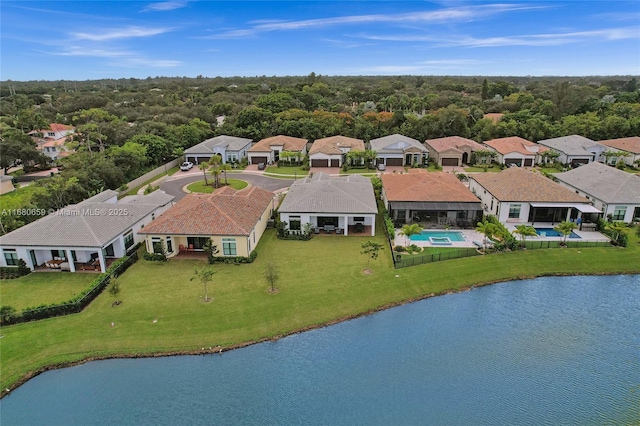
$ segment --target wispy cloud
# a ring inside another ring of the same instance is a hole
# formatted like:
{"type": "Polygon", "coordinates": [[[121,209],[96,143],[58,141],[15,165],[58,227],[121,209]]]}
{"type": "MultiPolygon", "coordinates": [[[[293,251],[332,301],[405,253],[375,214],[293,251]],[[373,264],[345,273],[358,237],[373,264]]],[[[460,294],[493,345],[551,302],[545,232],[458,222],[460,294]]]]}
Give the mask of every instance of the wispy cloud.
{"type": "Polygon", "coordinates": [[[405,65],[388,65],[372,66],[358,69],[358,72],[367,73],[398,74],[416,73],[440,71],[465,70],[481,64],[489,63],[489,61],[478,60],[474,59],[439,59],[422,61],[413,64],[405,65]]]}
{"type": "Polygon", "coordinates": [[[119,39],[154,36],[157,35],[172,31],[170,28],[148,28],[133,26],[122,28],[112,29],[102,33],[75,32],[71,34],[72,37],[79,40],[104,41],[119,39]]]}
{"type": "Polygon", "coordinates": [[[125,60],[112,63],[113,66],[134,67],[161,68],[171,68],[179,66],[184,62],[173,60],[151,59],[147,58],[140,57],[138,58],[129,58],[125,60]]]}
{"type": "Polygon", "coordinates": [[[389,36],[383,35],[362,35],[365,39],[382,41],[413,42],[432,42],[442,47],[448,47],[453,46],[474,48],[489,47],[528,46],[534,47],[539,46],[553,46],[590,41],[605,41],[640,38],[640,27],[626,27],[624,28],[615,28],[587,31],[541,34],[507,36],[483,38],[468,36],[452,36],[446,37],[427,35],[393,35],[389,36]]]}
{"type": "Polygon", "coordinates": [[[132,53],[128,51],[122,50],[94,49],[89,49],[84,47],[78,46],[71,46],[61,50],[51,50],[44,52],[49,55],[58,56],[68,56],[91,57],[102,57],[106,58],[113,57],[121,57],[130,56],[132,53]]]}
{"type": "Polygon", "coordinates": [[[169,1],[152,3],[148,5],[142,10],[143,12],[170,11],[186,7],[188,5],[189,1],[181,1],[169,1]]]}
{"type": "Polygon", "coordinates": [[[74,45],[61,50],[56,50],[42,51],[40,52],[50,56],[75,57],[89,57],[113,59],[117,58],[118,62],[111,62],[110,66],[136,67],[165,68],[175,67],[183,64],[181,61],[174,60],[158,59],[150,58],[133,51],[113,49],[88,49],[84,47],[74,45]]]}
{"type": "Polygon", "coordinates": [[[261,20],[249,22],[251,28],[228,30],[211,38],[227,38],[251,36],[262,32],[277,31],[285,31],[322,28],[330,26],[337,26],[367,24],[377,23],[382,24],[409,24],[468,22],[487,17],[497,14],[516,11],[546,8],[548,6],[532,6],[513,4],[492,4],[488,5],[449,8],[433,11],[422,11],[398,14],[378,14],[345,16],[291,21],[283,20],[271,20],[267,21],[261,20]]]}

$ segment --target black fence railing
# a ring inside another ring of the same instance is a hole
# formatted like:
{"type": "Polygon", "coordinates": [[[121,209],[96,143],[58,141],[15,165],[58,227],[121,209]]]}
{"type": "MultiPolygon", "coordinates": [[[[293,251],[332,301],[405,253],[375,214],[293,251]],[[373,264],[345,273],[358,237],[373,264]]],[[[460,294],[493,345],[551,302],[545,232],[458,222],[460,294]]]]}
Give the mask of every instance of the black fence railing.
{"type": "Polygon", "coordinates": [[[476,256],[480,254],[476,248],[463,248],[458,250],[449,250],[437,253],[409,256],[394,252],[394,264],[395,268],[404,268],[419,265],[454,259],[476,256]]]}

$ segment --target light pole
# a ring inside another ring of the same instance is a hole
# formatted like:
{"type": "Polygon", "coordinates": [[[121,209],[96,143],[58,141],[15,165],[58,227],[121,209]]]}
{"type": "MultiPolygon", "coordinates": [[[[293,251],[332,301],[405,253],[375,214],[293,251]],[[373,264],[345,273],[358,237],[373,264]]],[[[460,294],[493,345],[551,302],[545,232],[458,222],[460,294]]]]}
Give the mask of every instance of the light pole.
{"type": "Polygon", "coordinates": [[[294,169],[294,180],[297,180],[297,169],[294,169]]]}
{"type": "Polygon", "coordinates": [[[164,167],[165,173],[166,176],[167,174],[167,169],[166,162],[166,158],[163,158],[164,167]]]}

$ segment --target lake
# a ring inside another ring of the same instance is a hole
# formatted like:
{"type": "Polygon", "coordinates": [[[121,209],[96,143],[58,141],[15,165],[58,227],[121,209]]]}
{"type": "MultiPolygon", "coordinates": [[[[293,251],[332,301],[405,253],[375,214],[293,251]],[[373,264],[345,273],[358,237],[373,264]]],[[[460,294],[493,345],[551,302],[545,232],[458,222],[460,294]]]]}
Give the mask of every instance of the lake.
{"type": "Polygon", "coordinates": [[[123,359],[98,361],[41,374],[0,401],[1,425],[226,424],[263,425],[267,424],[384,425],[444,424],[453,425],[555,425],[636,424],[640,422],[640,275],[628,276],[552,277],[503,283],[416,302],[343,323],[221,354],[143,359],[123,359]]]}

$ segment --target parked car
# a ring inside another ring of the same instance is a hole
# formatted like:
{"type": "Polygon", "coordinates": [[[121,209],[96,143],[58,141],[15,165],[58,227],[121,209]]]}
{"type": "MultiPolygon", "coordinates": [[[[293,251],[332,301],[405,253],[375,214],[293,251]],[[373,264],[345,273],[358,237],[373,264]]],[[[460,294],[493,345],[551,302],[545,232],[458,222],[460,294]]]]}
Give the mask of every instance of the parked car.
{"type": "Polygon", "coordinates": [[[379,164],[378,163],[377,168],[379,171],[383,171],[387,169],[386,168],[385,164],[379,164]]]}
{"type": "Polygon", "coordinates": [[[189,162],[183,162],[181,166],[180,165],[180,170],[183,171],[187,171],[193,168],[193,163],[189,162]]]}
{"type": "Polygon", "coordinates": [[[265,163],[259,163],[258,166],[258,170],[265,170],[265,163]]]}

